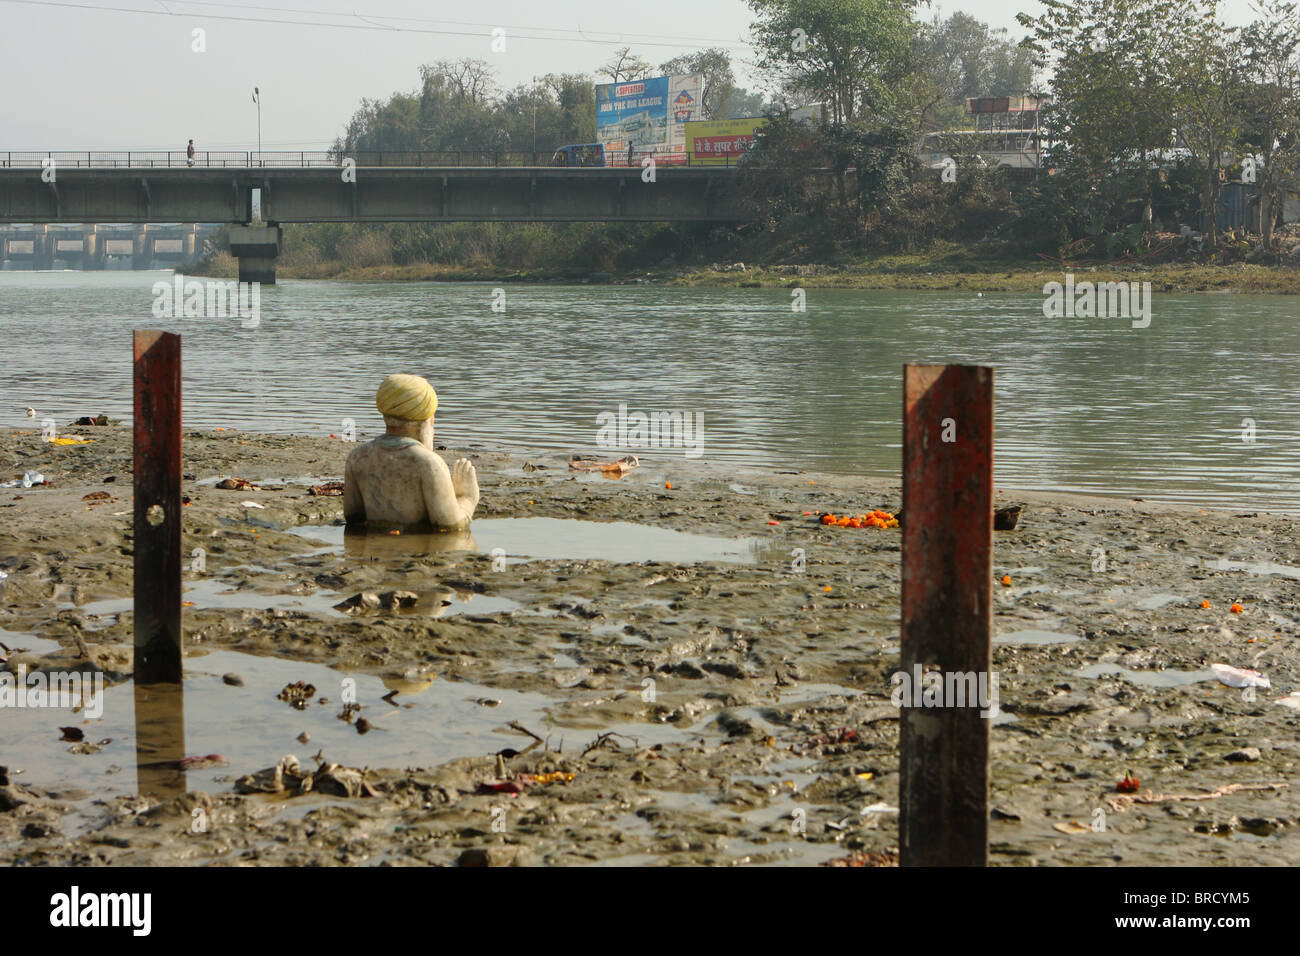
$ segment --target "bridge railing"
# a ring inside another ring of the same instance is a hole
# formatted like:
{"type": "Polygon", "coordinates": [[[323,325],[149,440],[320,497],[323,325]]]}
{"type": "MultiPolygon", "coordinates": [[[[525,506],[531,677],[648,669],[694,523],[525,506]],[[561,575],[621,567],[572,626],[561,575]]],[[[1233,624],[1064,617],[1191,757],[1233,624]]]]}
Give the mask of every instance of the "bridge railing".
{"type": "MultiPolygon", "coordinates": [[[[198,150],[191,162],[185,151],[131,151],[0,151],[0,168],[39,168],[52,164],[56,169],[79,168],[123,168],[138,169],[195,168],[339,168],[347,158],[360,167],[543,167],[552,165],[552,151],[440,150],[436,151],[402,150],[362,151],[341,154],[334,151],[264,151],[198,150]]],[[[679,152],[654,156],[657,166],[736,166],[736,157],[693,158],[688,154],[679,152]]],[[[610,158],[609,166],[639,167],[648,153],[634,152],[630,160],[622,156],[610,158]]]]}

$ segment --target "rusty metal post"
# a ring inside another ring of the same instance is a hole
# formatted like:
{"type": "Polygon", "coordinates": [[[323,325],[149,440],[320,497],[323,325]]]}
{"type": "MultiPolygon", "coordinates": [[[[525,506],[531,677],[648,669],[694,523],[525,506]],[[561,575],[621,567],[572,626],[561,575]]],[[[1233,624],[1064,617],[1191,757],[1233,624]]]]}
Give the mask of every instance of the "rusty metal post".
{"type": "Polygon", "coordinates": [[[181,336],[154,330],[136,330],[134,334],[134,608],[135,678],[137,684],[182,683],[181,582],[181,336]]]}
{"type": "Polygon", "coordinates": [[[996,679],[991,672],[993,449],[993,371],[990,367],[904,365],[901,680],[912,692],[900,711],[900,863],[906,866],[985,866],[988,859],[988,763],[990,707],[996,709],[996,679]],[[921,695],[932,679],[921,680],[927,671],[937,671],[942,680],[941,707],[921,695]],[[970,701],[971,674],[977,687],[989,688],[970,701]],[[959,686],[964,692],[964,706],[954,705],[959,686]]]}

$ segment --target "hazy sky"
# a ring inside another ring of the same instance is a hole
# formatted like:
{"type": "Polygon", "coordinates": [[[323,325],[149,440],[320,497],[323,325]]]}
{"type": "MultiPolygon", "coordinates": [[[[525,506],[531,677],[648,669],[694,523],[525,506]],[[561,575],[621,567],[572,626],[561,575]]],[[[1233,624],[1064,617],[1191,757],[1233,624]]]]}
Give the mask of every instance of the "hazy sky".
{"type": "MultiPolygon", "coordinates": [[[[190,137],[201,148],[256,148],[258,112],[251,95],[254,85],[261,88],[263,149],[321,149],[339,134],[362,97],[380,98],[418,86],[418,65],[443,58],[482,57],[496,67],[503,88],[548,72],[591,72],[623,44],[655,63],[704,46],[728,45],[745,85],[749,8],[740,0],[550,0],[541,3],[500,0],[454,3],[438,0],[269,0],[276,5],[189,0],[0,0],[0,64],[4,65],[5,89],[0,104],[0,149],[182,148],[190,137]],[[505,52],[492,52],[492,28],[505,29],[505,52]],[[193,30],[206,30],[206,52],[193,52],[193,30]]],[[[940,6],[945,15],[958,9],[1020,35],[1014,16],[1018,9],[1040,10],[1037,0],[966,0],[940,6]]],[[[1248,0],[1232,0],[1223,7],[1230,22],[1248,19],[1248,0]]]]}

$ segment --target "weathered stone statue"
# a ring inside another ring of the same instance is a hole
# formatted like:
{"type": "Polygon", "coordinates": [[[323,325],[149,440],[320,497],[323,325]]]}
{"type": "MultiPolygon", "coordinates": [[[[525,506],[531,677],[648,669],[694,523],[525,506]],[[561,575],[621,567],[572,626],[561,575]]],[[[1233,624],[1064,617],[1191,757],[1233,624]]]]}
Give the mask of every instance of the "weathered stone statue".
{"type": "Polygon", "coordinates": [[[452,469],[433,451],[434,417],[437,405],[437,393],[425,379],[415,375],[393,374],[383,381],[376,395],[376,404],[386,424],[386,434],[353,450],[345,465],[344,512],[348,526],[364,525],[367,530],[466,531],[480,498],[475,467],[468,459],[457,460],[452,469]]]}

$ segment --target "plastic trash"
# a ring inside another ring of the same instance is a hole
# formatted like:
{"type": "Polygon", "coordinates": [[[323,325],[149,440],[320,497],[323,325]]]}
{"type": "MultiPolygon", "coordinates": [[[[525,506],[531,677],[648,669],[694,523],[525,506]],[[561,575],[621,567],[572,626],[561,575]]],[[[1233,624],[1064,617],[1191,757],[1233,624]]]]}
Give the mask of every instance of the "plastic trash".
{"type": "Polygon", "coordinates": [[[1222,663],[1216,663],[1209,666],[1216,680],[1229,687],[1243,688],[1250,687],[1271,688],[1271,681],[1258,671],[1233,667],[1222,663]]]}
{"type": "Polygon", "coordinates": [[[13,480],[8,482],[0,483],[0,488],[11,488],[15,487],[30,488],[36,485],[41,485],[46,483],[46,478],[41,473],[34,471],[26,471],[21,478],[13,480]]]}
{"type": "Polygon", "coordinates": [[[864,816],[874,813],[895,813],[899,812],[898,807],[892,807],[883,802],[879,802],[863,807],[859,815],[864,816]]]}
{"type": "Polygon", "coordinates": [[[1293,709],[1300,710],[1300,691],[1294,691],[1285,697],[1275,700],[1276,704],[1288,707],[1293,709]]]}

